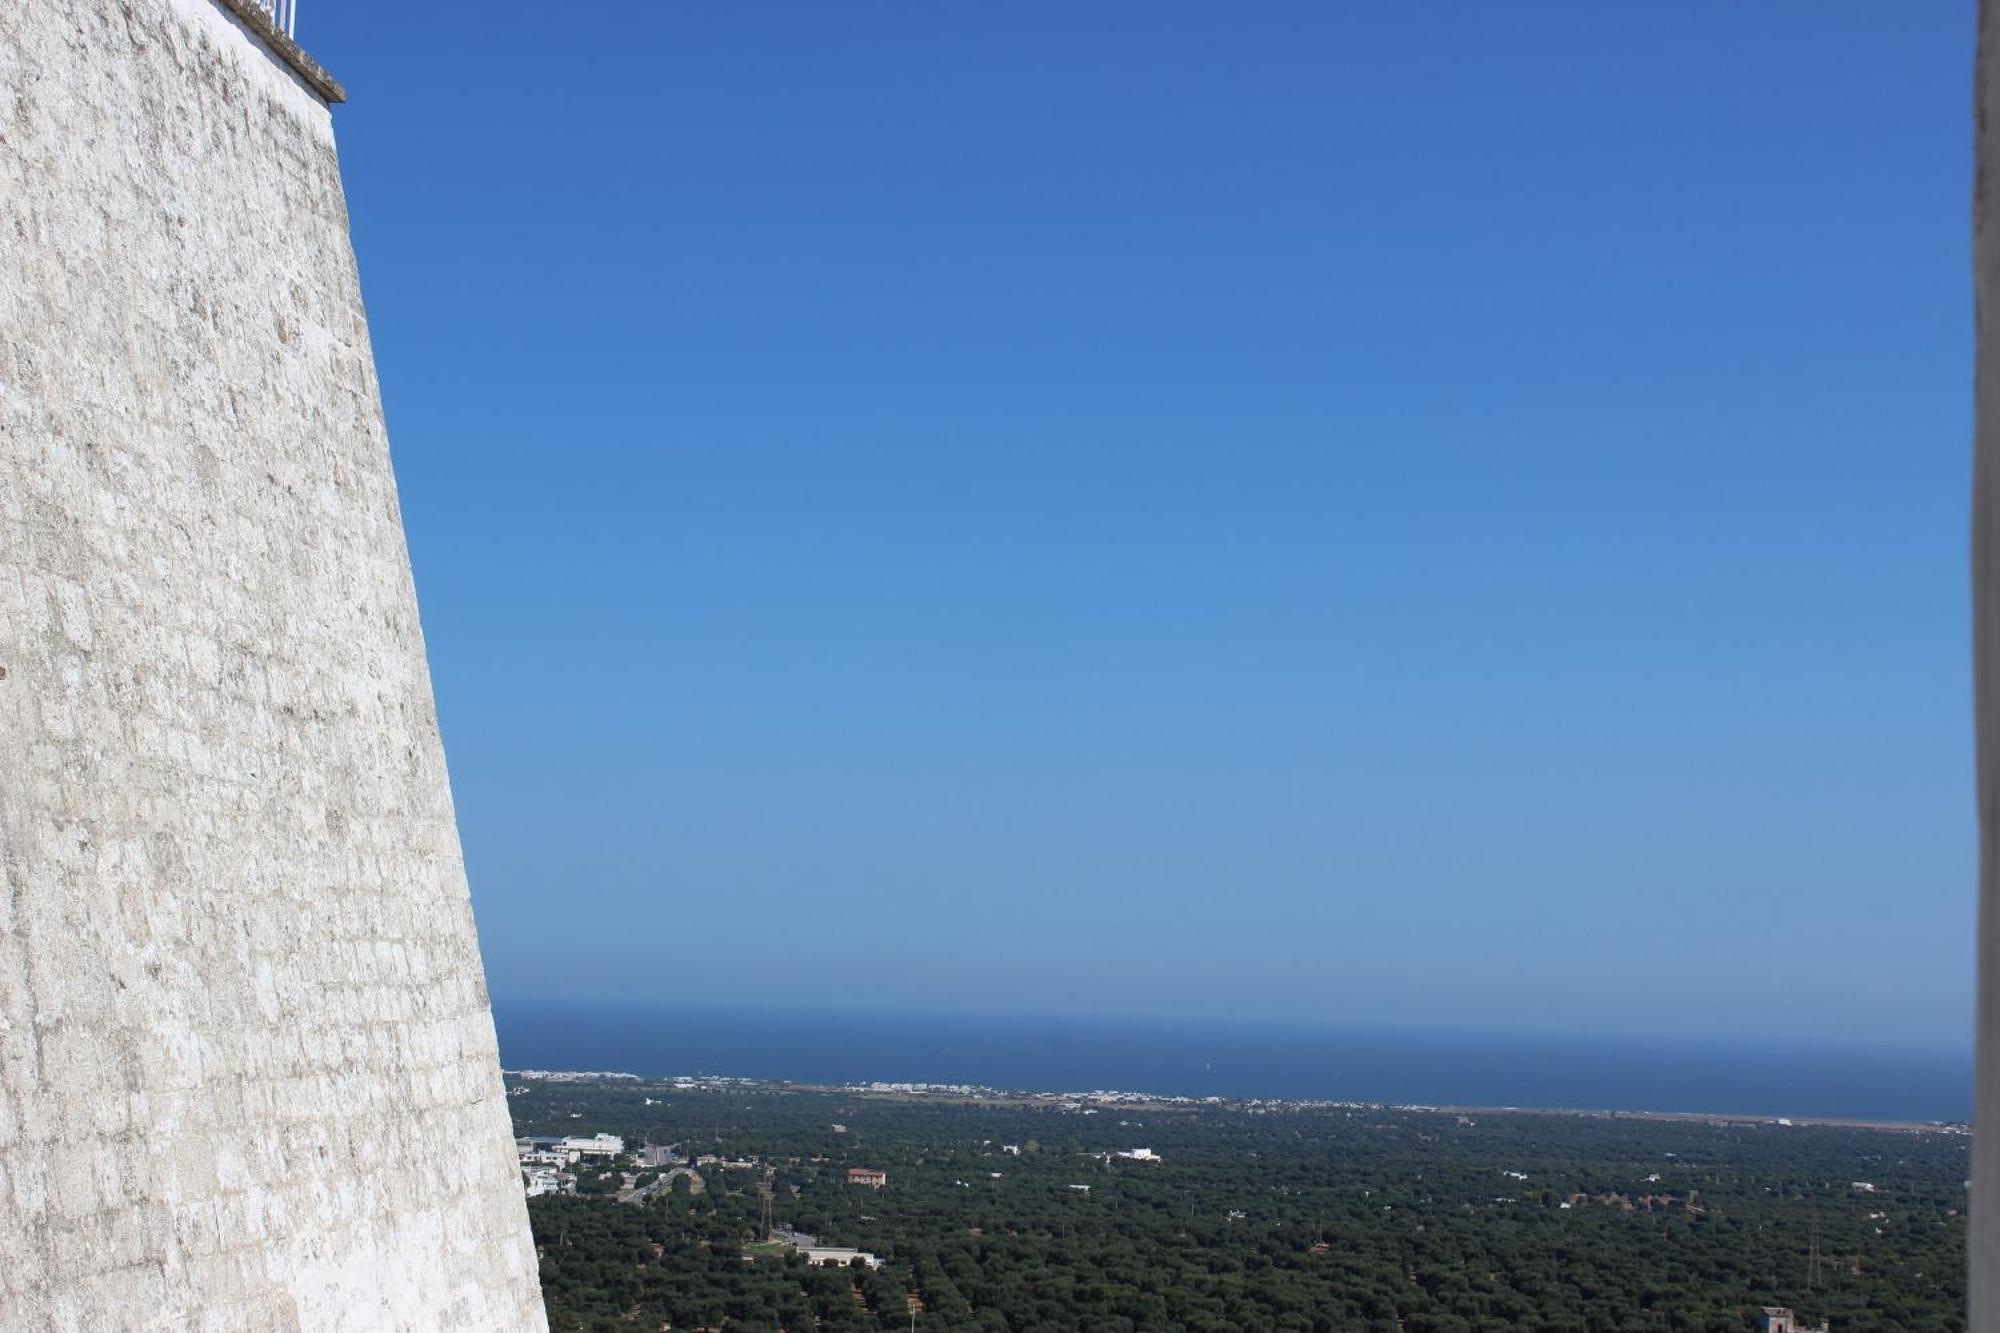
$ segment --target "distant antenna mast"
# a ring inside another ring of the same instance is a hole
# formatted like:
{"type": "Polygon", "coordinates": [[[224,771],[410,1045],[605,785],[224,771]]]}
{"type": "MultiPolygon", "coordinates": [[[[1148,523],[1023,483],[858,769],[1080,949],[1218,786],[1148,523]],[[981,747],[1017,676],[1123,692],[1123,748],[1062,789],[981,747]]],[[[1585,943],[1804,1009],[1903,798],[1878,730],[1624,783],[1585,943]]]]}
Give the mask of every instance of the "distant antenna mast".
{"type": "Polygon", "coordinates": [[[1817,1206],[1812,1211],[1810,1230],[1810,1240],[1806,1289],[1810,1294],[1820,1282],[1821,1255],[1820,1228],[1817,1206]]]}

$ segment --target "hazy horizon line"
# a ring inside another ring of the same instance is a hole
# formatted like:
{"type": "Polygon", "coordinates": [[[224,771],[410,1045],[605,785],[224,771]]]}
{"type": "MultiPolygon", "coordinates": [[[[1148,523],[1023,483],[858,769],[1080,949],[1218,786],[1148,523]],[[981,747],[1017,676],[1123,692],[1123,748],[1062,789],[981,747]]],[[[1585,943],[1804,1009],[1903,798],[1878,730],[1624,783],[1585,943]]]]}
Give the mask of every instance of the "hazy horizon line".
{"type": "Polygon", "coordinates": [[[590,1006],[768,1016],[797,1013],[854,1020],[911,1020],[996,1026],[1038,1024],[1104,1027],[1281,1030],[1332,1035],[1450,1039],[1493,1039],[1564,1045],[1627,1042],[1655,1049],[1823,1052],[1918,1055],[1972,1059],[1974,1038],[1969,1030],[1954,1038],[1800,1036],[1783,1033],[1749,1034],[1690,1029],[1572,1026],[1418,1020],[1160,1010],[1085,1011],[1029,1007],[941,1007],[862,1001],[717,999],[712,997],[555,993],[489,988],[492,1006],[590,1006]]]}

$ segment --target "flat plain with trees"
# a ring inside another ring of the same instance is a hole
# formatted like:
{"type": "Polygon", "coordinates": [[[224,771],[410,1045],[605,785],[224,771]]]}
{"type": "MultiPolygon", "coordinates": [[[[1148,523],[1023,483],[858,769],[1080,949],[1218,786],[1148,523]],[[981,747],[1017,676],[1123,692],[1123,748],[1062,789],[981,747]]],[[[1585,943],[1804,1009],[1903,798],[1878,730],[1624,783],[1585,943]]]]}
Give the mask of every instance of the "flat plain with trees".
{"type": "Polygon", "coordinates": [[[1088,1106],[1003,1097],[908,1097],[774,1085],[701,1089],[623,1082],[529,1085],[511,1099],[518,1133],[610,1132],[710,1159],[699,1195],[679,1182],[639,1205],[615,1202],[613,1188],[635,1164],[590,1182],[595,1193],[530,1199],[551,1326],[560,1333],[639,1328],[815,1329],[1054,1330],[1368,1330],[1372,1333],[1466,1333],[1470,1330],[1752,1330],[1760,1306],[1783,1305],[1840,1330],[1963,1330],[1967,1138],[1961,1131],[1368,1107],[1171,1104],[1088,1106]],[[809,1267],[801,1255],[769,1242],[772,1227],[879,1255],[881,1269],[809,1267]],[[887,1170],[882,1190],[847,1185],[851,1166],[887,1170]],[[1156,1162],[1115,1156],[1148,1147],[1156,1162]]]}

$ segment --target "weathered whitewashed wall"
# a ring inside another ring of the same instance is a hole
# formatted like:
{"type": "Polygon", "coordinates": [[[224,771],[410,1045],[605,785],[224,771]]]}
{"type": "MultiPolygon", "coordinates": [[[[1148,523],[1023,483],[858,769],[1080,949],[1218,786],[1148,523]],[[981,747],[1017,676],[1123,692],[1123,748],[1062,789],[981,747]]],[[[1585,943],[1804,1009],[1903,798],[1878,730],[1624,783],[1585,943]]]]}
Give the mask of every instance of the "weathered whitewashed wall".
{"type": "Polygon", "coordinates": [[[545,1327],[335,155],[329,108],[213,0],[0,0],[0,820],[0,1330],[519,1330],[545,1327]]]}

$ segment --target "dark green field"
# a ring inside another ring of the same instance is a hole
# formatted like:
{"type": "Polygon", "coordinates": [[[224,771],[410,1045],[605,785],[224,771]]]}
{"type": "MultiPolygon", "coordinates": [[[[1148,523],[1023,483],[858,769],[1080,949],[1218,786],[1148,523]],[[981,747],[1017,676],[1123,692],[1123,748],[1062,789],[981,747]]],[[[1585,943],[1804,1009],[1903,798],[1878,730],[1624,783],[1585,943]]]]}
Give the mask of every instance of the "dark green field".
{"type": "MultiPolygon", "coordinates": [[[[1144,1105],[1083,1112],[1014,1100],[974,1103],[769,1088],[693,1091],[638,1084],[535,1084],[511,1101],[519,1133],[612,1133],[757,1165],[702,1167],[706,1193],[673,1192],[638,1206],[586,1194],[529,1201],[553,1329],[909,1329],[954,1330],[1407,1330],[1753,1330],[1759,1306],[1786,1305],[1841,1332],[1963,1329],[1965,1137],[1952,1133],[1527,1114],[1144,1105]],[[816,1268],[760,1245],[767,1187],[773,1223],[883,1258],[880,1271],[816,1268]],[[886,1169],[890,1184],[880,1191],[845,1184],[847,1166],[886,1169]],[[1107,1161],[1096,1154],[1146,1146],[1160,1162],[1107,1161]]],[[[615,1190],[616,1169],[582,1189],[615,1190]]]]}

